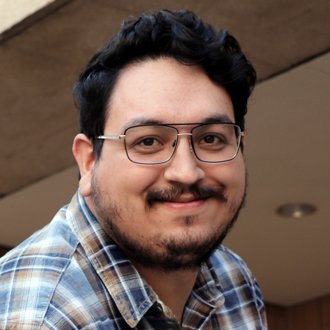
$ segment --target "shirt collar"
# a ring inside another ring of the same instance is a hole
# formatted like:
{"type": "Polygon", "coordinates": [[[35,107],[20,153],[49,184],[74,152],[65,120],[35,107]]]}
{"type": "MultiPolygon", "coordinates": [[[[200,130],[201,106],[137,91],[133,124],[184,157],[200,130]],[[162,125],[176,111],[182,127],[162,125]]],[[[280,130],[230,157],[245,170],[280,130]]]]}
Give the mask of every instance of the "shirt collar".
{"type": "Polygon", "coordinates": [[[155,294],[121,250],[109,236],[105,232],[95,217],[89,209],[78,189],[78,191],[68,207],[68,220],[86,253],[87,256],[105,286],[109,292],[119,311],[129,326],[135,327],[152,305],[156,302],[157,298],[155,294]]]}
{"type": "Polygon", "coordinates": [[[193,293],[195,297],[205,304],[213,308],[221,307],[224,303],[224,296],[221,290],[221,286],[218,278],[213,271],[213,266],[210,259],[208,261],[202,264],[194,286],[193,293]]]}

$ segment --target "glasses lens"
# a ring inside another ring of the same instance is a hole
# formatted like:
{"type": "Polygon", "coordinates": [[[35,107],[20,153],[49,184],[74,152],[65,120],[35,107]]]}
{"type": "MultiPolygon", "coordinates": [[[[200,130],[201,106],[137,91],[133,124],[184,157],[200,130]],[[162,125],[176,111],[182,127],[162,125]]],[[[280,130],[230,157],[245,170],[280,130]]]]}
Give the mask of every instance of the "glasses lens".
{"type": "Polygon", "coordinates": [[[211,162],[217,162],[226,161],[231,159],[235,157],[238,151],[239,144],[240,140],[240,129],[238,126],[230,124],[209,124],[205,125],[199,126],[193,129],[193,144],[196,156],[202,161],[211,162]]]}
{"type": "Polygon", "coordinates": [[[165,162],[170,159],[173,153],[177,136],[177,132],[175,128],[164,126],[148,126],[138,126],[127,129],[125,141],[127,155],[130,160],[134,162],[146,164],[152,164],[165,162]]]}

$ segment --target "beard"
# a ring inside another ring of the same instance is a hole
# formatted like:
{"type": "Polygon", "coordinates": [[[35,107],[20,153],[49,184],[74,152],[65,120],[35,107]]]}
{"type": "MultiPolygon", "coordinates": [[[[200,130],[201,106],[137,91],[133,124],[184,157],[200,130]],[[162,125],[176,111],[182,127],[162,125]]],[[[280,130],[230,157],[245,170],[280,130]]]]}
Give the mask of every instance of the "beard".
{"type": "MultiPolygon", "coordinates": [[[[136,237],[127,231],[123,231],[120,227],[122,209],[110,200],[104,201],[93,174],[92,185],[92,198],[95,210],[100,223],[107,234],[113,239],[126,255],[130,261],[135,262],[146,268],[168,273],[180,270],[195,270],[199,269],[200,265],[208,259],[212,253],[222,242],[236,221],[240,211],[245,204],[246,188],[243,196],[240,201],[230,208],[234,215],[224,230],[222,223],[208,235],[191,235],[189,230],[190,226],[193,222],[198,221],[198,216],[183,216],[175,218],[176,221],[180,221],[184,225],[182,235],[178,237],[174,235],[165,237],[161,232],[147,239],[139,237],[136,237]]],[[[184,194],[191,194],[200,199],[213,198],[225,205],[229,202],[224,193],[224,188],[221,186],[214,188],[204,188],[197,185],[192,185],[188,187],[175,186],[171,188],[148,192],[145,201],[145,207],[147,211],[157,206],[157,202],[162,201],[170,201],[184,194]]]]}

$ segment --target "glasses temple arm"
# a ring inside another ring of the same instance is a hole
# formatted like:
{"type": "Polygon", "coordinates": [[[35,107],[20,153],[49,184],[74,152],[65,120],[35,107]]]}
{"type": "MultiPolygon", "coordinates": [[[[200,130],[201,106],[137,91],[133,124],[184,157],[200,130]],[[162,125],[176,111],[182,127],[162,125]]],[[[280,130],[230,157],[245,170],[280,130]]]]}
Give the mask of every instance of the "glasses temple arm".
{"type": "Polygon", "coordinates": [[[125,139],[126,135],[100,135],[102,136],[97,136],[96,139],[125,139]]]}

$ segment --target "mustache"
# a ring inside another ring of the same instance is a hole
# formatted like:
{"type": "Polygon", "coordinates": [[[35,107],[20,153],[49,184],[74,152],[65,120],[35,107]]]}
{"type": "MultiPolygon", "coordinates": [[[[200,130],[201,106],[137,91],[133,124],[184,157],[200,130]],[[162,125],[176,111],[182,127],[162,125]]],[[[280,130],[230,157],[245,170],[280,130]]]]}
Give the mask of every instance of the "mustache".
{"type": "Polygon", "coordinates": [[[214,198],[219,201],[223,203],[227,203],[227,198],[224,192],[223,186],[213,187],[201,187],[195,184],[188,187],[179,186],[175,186],[168,188],[150,191],[147,193],[146,200],[147,204],[151,207],[157,202],[161,201],[165,201],[169,202],[178,199],[182,195],[186,194],[193,195],[195,199],[199,199],[214,198]]]}

